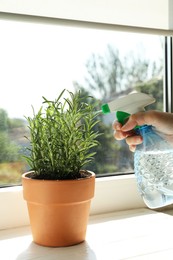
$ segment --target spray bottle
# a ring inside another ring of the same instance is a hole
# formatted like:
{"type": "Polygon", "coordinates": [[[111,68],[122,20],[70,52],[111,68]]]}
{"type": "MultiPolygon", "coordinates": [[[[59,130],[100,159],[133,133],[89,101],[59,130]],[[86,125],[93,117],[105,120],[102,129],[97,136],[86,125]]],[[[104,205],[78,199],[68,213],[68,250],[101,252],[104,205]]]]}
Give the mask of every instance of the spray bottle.
{"type": "MultiPolygon", "coordinates": [[[[166,136],[160,134],[150,125],[145,125],[134,127],[135,135],[142,135],[143,139],[143,144],[137,145],[134,156],[134,169],[138,187],[138,189],[145,203],[148,207],[153,209],[162,207],[173,203],[173,146],[166,140],[166,136]]],[[[106,104],[102,105],[102,112],[105,114],[112,112],[116,112],[116,116],[118,121],[123,125],[128,119],[130,115],[141,111],[145,111],[146,106],[155,102],[155,99],[146,94],[142,93],[134,93],[118,99],[106,104]]]]}

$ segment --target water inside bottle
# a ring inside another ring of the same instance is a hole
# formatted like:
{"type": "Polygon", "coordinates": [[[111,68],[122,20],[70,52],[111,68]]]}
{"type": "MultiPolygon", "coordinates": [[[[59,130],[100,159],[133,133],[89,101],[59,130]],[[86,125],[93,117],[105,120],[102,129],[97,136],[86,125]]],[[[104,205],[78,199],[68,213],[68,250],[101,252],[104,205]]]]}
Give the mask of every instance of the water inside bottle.
{"type": "Polygon", "coordinates": [[[137,178],[138,186],[140,192],[147,206],[151,208],[156,208],[168,205],[173,203],[173,150],[169,150],[165,151],[135,151],[135,173],[137,178]]]}

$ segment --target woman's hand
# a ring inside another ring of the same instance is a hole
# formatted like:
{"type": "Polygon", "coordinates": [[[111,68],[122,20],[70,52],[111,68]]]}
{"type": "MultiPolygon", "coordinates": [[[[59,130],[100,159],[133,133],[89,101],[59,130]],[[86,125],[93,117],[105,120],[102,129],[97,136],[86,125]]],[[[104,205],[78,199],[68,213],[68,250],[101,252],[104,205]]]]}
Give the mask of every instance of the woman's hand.
{"type": "Polygon", "coordinates": [[[150,111],[142,112],[137,113],[130,116],[127,122],[122,126],[119,122],[115,121],[113,124],[114,136],[116,140],[121,140],[125,139],[127,144],[129,145],[129,149],[133,152],[135,151],[136,147],[136,145],[141,144],[143,141],[142,136],[138,135],[135,135],[134,128],[134,127],[138,125],[141,126],[145,124],[147,125],[151,125],[155,127],[157,131],[165,134],[173,141],[173,114],[171,113],[162,112],[151,110],[150,111]]]}

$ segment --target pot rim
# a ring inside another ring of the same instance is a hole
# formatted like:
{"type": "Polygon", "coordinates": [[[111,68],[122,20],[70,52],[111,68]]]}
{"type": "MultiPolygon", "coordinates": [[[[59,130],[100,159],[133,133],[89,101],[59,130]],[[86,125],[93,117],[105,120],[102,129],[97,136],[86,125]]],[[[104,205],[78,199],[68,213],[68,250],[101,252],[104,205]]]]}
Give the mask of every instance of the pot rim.
{"type": "Polygon", "coordinates": [[[28,171],[22,174],[22,179],[26,179],[32,181],[39,181],[43,182],[41,181],[48,182],[73,182],[80,181],[88,179],[93,178],[95,177],[95,173],[89,170],[85,170],[89,173],[90,173],[90,175],[86,177],[82,178],[72,179],[62,180],[56,179],[58,180],[44,179],[34,179],[28,176],[29,175],[35,171],[28,171]]]}
{"type": "Polygon", "coordinates": [[[45,180],[33,179],[28,177],[24,177],[31,172],[27,172],[25,173],[24,173],[22,178],[23,192],[23,196],[25,200],[31,203],[40,204],[48,204],[48,203],[53,205],[58,204],[65,204],[74,203],[72,204],[80,203],[84,201],[88,201],[94,197],[95,183],[95,174],[91,172],[91,177],[87,178],[82,178],[74,180],[45,180]],[[54,194],[53,196],[51,195],[54,194]]]}

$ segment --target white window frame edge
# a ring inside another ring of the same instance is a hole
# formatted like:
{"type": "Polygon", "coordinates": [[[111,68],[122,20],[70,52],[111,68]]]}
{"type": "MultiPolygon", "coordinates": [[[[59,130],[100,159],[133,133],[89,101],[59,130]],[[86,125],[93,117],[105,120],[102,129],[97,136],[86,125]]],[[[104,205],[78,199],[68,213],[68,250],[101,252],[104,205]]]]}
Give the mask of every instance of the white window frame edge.
{"type": "MultiPolygon", "coordinates": [[[[95,195],[91,203],[90,215],[101,214],[105,214],[103,213],[125,210],[146,207],[138,191],[136,181],[134,175],[122,175],[120,176],[104,177],[100,178],[96,178],[95,195]]],[[[27,205],[23,198],[23,190],[22,186],[16,186],[14,187],[0,188],[0,200],[1,210],[0,225],[0,229],[4,229],[17,227],[27,225],[29,224],[29,220],[27,208],[27,205]]]]}
{"type": "Polygon", "coordinates": [[[0,5],[0,12],[21,14],[38,16],[45,17],[49,17],[63,19],[67,19],[79,21],[95,22],[100,23],[123,25],[134,26],[145,28],[149,28],[171,30],[173,29],[172,8],[173,4],[173,0],[141,0],[139,4],[139,0],[134,0],[130,2],[130,5],[128,0],[103,0],[99,1],[85,0],[81,1],[77,0],[42,0],[44,1],[36,0],[1,0],[0,5]]]}

